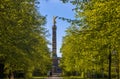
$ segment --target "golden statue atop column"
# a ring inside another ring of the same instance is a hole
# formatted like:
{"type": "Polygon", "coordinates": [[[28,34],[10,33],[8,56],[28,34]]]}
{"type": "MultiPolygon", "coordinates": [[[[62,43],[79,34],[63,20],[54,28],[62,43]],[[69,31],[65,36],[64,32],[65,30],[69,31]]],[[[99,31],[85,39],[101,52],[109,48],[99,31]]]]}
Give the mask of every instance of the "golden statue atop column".
{"type": "Polygon", "coordinates": [[[56,20],[57,16],[53,16],[53,25],[56,25],[56,20]]]}

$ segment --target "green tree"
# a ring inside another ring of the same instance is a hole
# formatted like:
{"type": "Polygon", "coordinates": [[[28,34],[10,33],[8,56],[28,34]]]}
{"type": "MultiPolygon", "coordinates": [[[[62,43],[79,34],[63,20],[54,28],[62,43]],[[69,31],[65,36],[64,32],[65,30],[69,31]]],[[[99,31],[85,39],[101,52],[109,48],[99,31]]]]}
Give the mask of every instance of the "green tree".
{"type": "MultiPolygon", "coordinates": [[[[47,45],[48,44],[46,39],[45,38],[45,34],[46,32],[44,27],[43,26],[45,23],[45,17],[39,14],[36,9],[35,6],[35,0],[30,1],[30,0],[9,0],[4,0],[0,1],[0,57],[1,63],[3,60],[4,68],[4,73],[8,75],[10,73],[12,73],[17,70],[21,70],[25,72],[27,76],[29,71],[31,74],[33,70],[37,67],[43,68],[42,71],[46,72],[47,67],[50,63],[50,59],[49,52],[47,45]]],[[[29,75],[30,77],[30,74],[29,75]]],[[[12,78],[12,75],[11,76],[12,78]]]]}
{"type": "MultiPolygon", "coordinates": [[[[64,41],[63,39],[63,44],[61,50],[62,54],[63,53],[63,62],[71,61],[72,60],[77,61],[77,63],[73,62],[70,63],[73,65],[70,65],[64,66],[68,63],[63,63],[63,64],[64,69],[66,69],[71,66],[75,65],[76,66],[80,66],[82,67],[78,67],[77,70],[83,69],[85,73],[87,70],[93,71],[91,70],[95,68],[95,64],[97,67],[96,71],[101,70],[101,68],[104,68],[104,66],[108,66],[110,67],[107,62],[111,59],[108,59],[108,58],[111,53],[113,55],[114,50],[115,52],[116,50],[119,58],[119,48],[120,48],[119,44],[120,44],[119,40],[120,40],[119,36],[119,32],[120,28],[119,29],[120,24],[119,20],[120,16],[119,10],[120,11],[119,7],[120,1],[116,0],[113,1],[113,0],[106,1],[102,0],[86,0],[80,1],[77,3],[78,0],[73,1],[71,0],[63,0],[66,1],[70,2],[69,1],[73,3],[73,5],[76,5],[75,12],[76,10],[76,17],[81,20],[78,22],[82,25],[80,26],[75,26],[78,27],[77,30],[72,28],[72,32],[70,27],[70,29],[67,30],[70,30],[65,37],[64,41]],[[66,46],[70,48],[67,50],[66,46]],[[83,64],[81,63],[79,64],[82,60],[83,64]],[[65,53],[67,52],[68,54],[65,53]],[[66,58],[66,61],[64,61],[65,60],[66,58]],[[87,68],[88,68],[90,69],[86,69],[87,68]],[[84,68],[83,66],[84,64],[84,68]],[[83,23],[80,23],[81,22],[83,23]],[[68,60],[69,59],[71,60],[68,60]]],[[[104,70],[106,73],[108,69],[106,68],[104,70]]],[[[119,61],[118,64],[117,62],[119,70],[119,61]]],[[[110,75],[109,73],[109,78],[111,78],[110,75]]],[[[114,59],[113,56],[112,59],[114,59]]],[[[114,67],[114,65],[111,66],[114,67]]],[[[119,74],[118,77],[119,79],[119,74]]],[[[77,23],[76,25],[78,25],[77,23]]],[[[117,58],[116,60],[118,60],[117,58]]],[[[110,63],[112,63],[111,61],[110,63]]],[[[110,70],[109,72],[111,72],[110,70]]],[[[75,67],[74,68],[75,70],[75,67]]]]}

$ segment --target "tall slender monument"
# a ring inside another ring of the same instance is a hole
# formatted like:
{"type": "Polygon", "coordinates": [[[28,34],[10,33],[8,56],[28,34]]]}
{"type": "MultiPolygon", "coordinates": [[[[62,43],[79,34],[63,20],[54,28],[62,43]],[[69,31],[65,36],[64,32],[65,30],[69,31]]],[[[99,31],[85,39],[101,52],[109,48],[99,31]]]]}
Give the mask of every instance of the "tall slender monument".
{"type": "Polygon", "coordinates": [[[53,63],[52,67],[52,71],[53,73],[57,73],[58,65],[58,58],[56,53],[57,51],[56,44],[57,46],[56,39],[56,28],[57,30],[56,23],[56,18],[58,17],[53,17],[53,21],[52,32],[52,63],[53,63]]]}

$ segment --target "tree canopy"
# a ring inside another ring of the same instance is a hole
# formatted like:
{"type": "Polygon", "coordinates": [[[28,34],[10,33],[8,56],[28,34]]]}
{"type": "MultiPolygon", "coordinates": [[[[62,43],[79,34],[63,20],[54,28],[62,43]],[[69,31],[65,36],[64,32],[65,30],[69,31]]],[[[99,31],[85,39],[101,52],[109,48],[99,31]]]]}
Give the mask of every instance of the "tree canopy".
{"type": "Polygon", "coordinates": [[[37,67],[38,68],[42,71],[40,72],[44,72],[47,70],[48,66],[50,63],[50,54],[49,50],[47,46],[48,42],[45,37],[46,35],[46,30],[43,26],[46,22],[46,18],[39,13],[38,13],[36,8],[35,5],[36,5],[35,0],[1,0],[0,3],[0,62],[5,65],[4,72],[7,73],[11,72],[18,70],[24,70],[25,72],[32,71],[37,67]]]}
{"type": "MultiPolygon", "coordinates": [[[[108,66],[109,54],[112,53],[112,60],[113,58],[112,64],[114,61],[116,65],[117,64],[116,70],[117,69],[119,68],[119,62],[115,62],[116,60],[119,60],[120,44],[120,35],[120,21],[119,23],[120,17],[120,1],[116,0],[85,0],[81,1],[77,0],[74,1],[70,0],[63,0],[63,2],[68,1],[66,2],[70,2],[74,5],[76,5],[75,12],[76,10],[76,18],[79,19],[80,19],[78,23],[71,25],[71,27],[67,29],[66,33],[68,34],[64,37],[62,46],[61,51],[63,56],[61,66],[64,70],[65,72],[69,72],[76,71],[81,73],[81,71],[85,72],[86,74],[89,70],[92,72],[94,68],[97,73],[101,71],[104,67],[105,74],[107,75],[108,70],[107,68],[108,66]],[[115,51],[117,56],[113,56],[115,51]],[[78,1],[80,2],[75,2],[78,1]]],[[[114,65],[111,66],[114,67],[114,65]]],[[[119,73],[119,70],[118,71],[119,73]]]]}

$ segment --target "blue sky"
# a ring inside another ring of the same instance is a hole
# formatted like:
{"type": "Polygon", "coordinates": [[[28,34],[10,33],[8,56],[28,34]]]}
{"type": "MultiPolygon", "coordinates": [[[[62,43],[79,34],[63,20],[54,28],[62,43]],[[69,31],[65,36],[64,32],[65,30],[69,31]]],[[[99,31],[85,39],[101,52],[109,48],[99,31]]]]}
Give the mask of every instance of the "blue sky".
{"type": "MultiPolygon", "coordinates": [[[[53,20],[52,22],[53,16],[58,16],[67,18],[74,19],[74,12],[71,10],[75,7],[71,4],[67,3],[68,4],[64,4],[59,0],[40,0],[40,5],[38,9],[39,12],[43,15],[47,15],[47,24],[45,26],[49,31],[50,36],[46,38],[52,43],[52,30],[53,20]]],[[[58,22],[56,23],[57,29],[57,54],[60,58],[61,57],[60,48],[61,48],[63,36],[65,36],[65,30],[71,25],[65,21],[63,21],[59,19],[55,20],[58,22]]],[[[53,46],[49,45],[50,50],[53,48],[51,47],[53,46]]]]}

